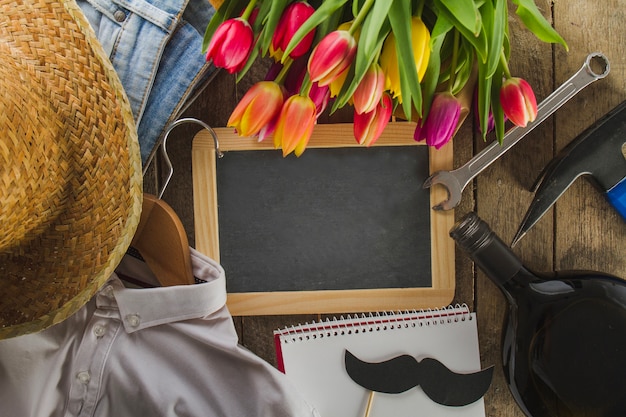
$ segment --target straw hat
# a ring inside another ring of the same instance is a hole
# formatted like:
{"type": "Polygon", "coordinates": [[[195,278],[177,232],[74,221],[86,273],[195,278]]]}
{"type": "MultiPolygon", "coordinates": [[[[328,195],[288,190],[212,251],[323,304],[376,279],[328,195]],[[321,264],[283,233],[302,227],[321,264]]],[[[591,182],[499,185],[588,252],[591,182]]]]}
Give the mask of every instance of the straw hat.
{"type": "Polygon", "coordinates": [[[129,245],[139,219],[141,207],[141,166],[138,143],[130,106],[115,72],[79,7],[71,0],[0,0],[0,339],[41,330],[65,319],[85,304],[112,273],[129,245]]]}

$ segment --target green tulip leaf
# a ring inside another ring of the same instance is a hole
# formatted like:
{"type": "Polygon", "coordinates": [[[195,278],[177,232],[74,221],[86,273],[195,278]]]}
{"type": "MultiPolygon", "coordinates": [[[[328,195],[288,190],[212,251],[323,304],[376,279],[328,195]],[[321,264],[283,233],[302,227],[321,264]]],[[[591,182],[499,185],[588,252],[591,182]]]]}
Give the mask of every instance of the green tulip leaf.
{"type": "Polygon", "coordinates": [[[514,4],[518,6],[516,13],[520,18],[526,27],[537,36],[537,38],[545,42],[552,43],[559,43],[568,51],[568,46],[565,41],[543,16],[535,4],[534,0],[512,0],[514,4]]]}
{"type": "Polygon", "coordinates": [[[260,49],[262,56],[266,56],[269,50],[272,39],[282,15],[290,0],[274,0],[267,2],[262,2],[254,25],[255,33],[260,33],[257,42],[257,47],[260,49]]]}
{"type": "Polygon", "coordinates": [[[286,58],[291,52],[310,31],[314,29],[324,21],[334,14],[334,12],[345,4],[348,0],[325,0],[315,11],[302,25],[296,32],[287,46],[282,57],[286,58]]]}
{"type": "MultiPolygon", "coordinates": [[[[364,50],[364,54],[371,55],[381,48],[379,44],[383,26],[387,20],[387,16],[392,3],[391,1],[377,1],[373,5],[364,22],[360,35],[358,47],[364,50]]],[[[388,35],[384,32],[384,36],[388,35]]]]}
{"type": "Polygon", "coordinates": [[[486,76],[489,71],[487,63],[478,62],[478,76],[477,91],[478,95],[477,100],[477,108],[474,110],[478,112],[478,119],[483,140],[486,140],[489,116],[491,105],[491,93],[493,81],[493,76],[486,76]]]}
{"type": "Polygon", "coordinates": [[[496,71],[493,78],[493,83],[491,89],[491,108],[494,120],[496,137],[499,143],[502,144],[505,132],[505,125],[504,114],[499,97],[499,93],[503,82],[504,69],[501,63],[496,71]]]}
{"type": "Polygon", "coordinates": [[[314,38],[313,45],[317,45],[327,34],[337,29],[343,21],[343,10],[340,8],[328,16],[329,17],[321,22],[316,28],[315,36],[314,38]]]}
{"type": "Polygon", "coordinates": [[[508,30],[507,23],[507,0],[493,0],[493,4],[491,1],[486,1],[480,9],[483,17],[483,23],[485,32],[489,34],[488,39],[488,45],[486,65],[484,76],[490,77],[494,74],[499,63],[505,34],[508,30]]]}
{"type": "Polygon", "coordinates": [[[446,35],[442,35],[431,39],[431,52],[426,72],[422,81],[423,109],[421,117],[425,119],[428,115],[431,103],[438,84],[441,70],[441,57],[440,53],[446,35]]]}
{"type": "Polygon", "coordinates": [[[475,36],[478,36],[481,28],[481,15],[474,0],[439,0],[439,4],[448,10],[464,28],[475,36]]]}
{"type": "MultiPolygon", "coordinates": [[[[457,17],[446,8],[438,5],[437,10],[439,14],[452,23],[455,28],[459,31],[463,38],[469,42],[474,48],[479,59],[485,61],[487,60],[488,48],[488,41],[487,36],[481,24],[481,29],[477,36],[466,28],[457,18],[457,17]]],[[[435,3],[436,3],[441,0],[436,0],[435,3]]]]}
{"type": "Polygon", "coordinates": [[[442,14],[439,14],[436,21],[431,33],[431,38],[430,42],[431,46],[431,49],[433,49],[434,45],[438,38],[443,38],[448,32],[454,28],[454,26],[452,22],[446,18],[446,16],[442,14]]]}
{"type": "Polygon", "coordinates": [[[456,96],[465,86],[471,77],[474,65],[474,57],[473,50],[471,47],[464,43],[459,49],[458,61],[455,69],[456,73],[451,93],[456,96]]]}
{"type": "Polygon", "coordinates": [[[412,103],[415,109],[421,116],[422,108],[422,100],[421,89],[415,64],[415,60],[412,47],[411,24],[411,19],[407,18],[411,16],[410,3],[404,0],[393,0],[388,14],[391,27],[395,37],[401,85],[402,105],[405,116],[409,119],[412,113],[412,103]]]}

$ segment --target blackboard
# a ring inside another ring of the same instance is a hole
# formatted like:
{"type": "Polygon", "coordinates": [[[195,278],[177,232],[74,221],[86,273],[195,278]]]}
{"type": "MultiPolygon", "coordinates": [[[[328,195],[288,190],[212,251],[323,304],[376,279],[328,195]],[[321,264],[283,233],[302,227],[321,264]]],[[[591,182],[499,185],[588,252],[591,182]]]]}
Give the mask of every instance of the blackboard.
{"type": "Polygon", "coordinates": [[[267,287],[277,291],[358,289],[379,287],[383,276],[387,287],[430,287],[430,217],[419,215],[429,208],[429,191],[422,188],[423,179],[428,176],[428,148],[377,147],[373,148],[359,148],[309,149],[299,158],[283,158],[277,151],[251,151],[229,152],[216,162],[219,219],[220,261],[226,272],[228,292],[264,291],[267,287]]]}
{"type": "Polygon", "coordinates": [[[194,140],[193,163],[196,248],[222,263],[226,272],[229,307],[234,315],[355,311],[412,308],[439,307],[452,300],[454,284],[453,273],[454,251],[447,236],[439,240],[438,235],[447,232],[453,219],[449,214],[432,212],[432,190],[421,188],[434,163],[444,165],[440,160],[450,152],[434,151],[413,141],[411,123],[392,123],[374,147],[369,148],[352,146],[351,125],[319,125],[315,130],[308,149],[298,158],[292,156],[285,158],[269,144],[260,144],[251,138],[238,138],[228,129],[217,129],[223,158],[215,159],[212,138],[201,132],[194,140]]]}

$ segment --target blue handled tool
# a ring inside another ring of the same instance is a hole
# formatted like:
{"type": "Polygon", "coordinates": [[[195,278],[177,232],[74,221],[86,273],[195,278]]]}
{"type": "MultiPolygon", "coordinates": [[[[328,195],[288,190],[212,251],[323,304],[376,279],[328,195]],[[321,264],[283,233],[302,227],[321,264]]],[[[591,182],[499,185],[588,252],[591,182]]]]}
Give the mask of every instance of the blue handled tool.
{"type": "Polygon", "coordinates": [[[511,245],[514,246],[557,200],[576,179],[581,176],[587,176],[604,193],[608,200],[626,222],[626,101],[624,101],[567,145],[559,155],[548,164],[535,184],[535,196],[511,245]]]}

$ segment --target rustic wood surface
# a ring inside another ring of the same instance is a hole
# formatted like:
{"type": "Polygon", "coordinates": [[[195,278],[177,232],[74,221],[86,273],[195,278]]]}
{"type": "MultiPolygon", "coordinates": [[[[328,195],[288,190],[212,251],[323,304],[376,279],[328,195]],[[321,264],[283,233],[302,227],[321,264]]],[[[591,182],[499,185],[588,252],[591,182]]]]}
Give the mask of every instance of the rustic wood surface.
{"type": "MultiPolygon", "coordinates": [[[[475,211],[506,241],[511,241],[532,198],[530,187],[545,165],[561,149],[587,127],[626,98],[626,38],[624,0],[604,0],[550,1],[538,0],[538,6],[569,44],[569,50],[543,43],[522,28],[511,3],[509,20],[513,53],[510,66],[513,74],[524,78],[532,84],[539,102],[579,69],[588,53],[600,50],[610,59],[611,69],[608,77],[589,86],[480,175],[465,191],[455,214],[457,218],[470,211],[475,211]]],[[[530,268],[539,271],[578,269],[600,270],[626,278],[626,224],[587,180],[579,179],[514,249],[530,268]]],[[[523,415],[509,393],[500,364],[500,331],[506,303],[496,287],[461,253],[456,252],[456,284],[455,301],[467,303],[478,315],[482,366],[497,365],[494,380],[485,398],[486,416],[511,417],[523,415]]],[[[193,203],[191,171],[191,140],[199,128],[184,125],[173,131],[168,143],[168,150],[176,172],[163,198],[179,213],[189,237],[190,245],[194,245],[193,203]]],[[[263,78],[268,63],[262,61],[241,83],[236,84],[233,76],[221,71],[210,86],[188,111],[186,116],[196,117],[215,127],[223,127],[237,101],[251,84],[263,78]]],[[[234,318],[242,344],[271,363],[275,363],[272,331],[276,328],[320,318],[316,315],[304,316],[250,316],[234,318]]],[[[473,133],[472,119],[467,119],[454,140],[455,168],[461,165],[487,145],[473,133]]],[[[341,112],[330,118],[323,118],[322,122],[350,122],[350,112],[341,112]]],[[[146,181],[146,189],[151,192],[152,181],[146,181]]],[[[158,168],[151,173],[151,178],[158,177],[158,168]]]]}

